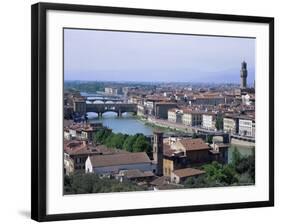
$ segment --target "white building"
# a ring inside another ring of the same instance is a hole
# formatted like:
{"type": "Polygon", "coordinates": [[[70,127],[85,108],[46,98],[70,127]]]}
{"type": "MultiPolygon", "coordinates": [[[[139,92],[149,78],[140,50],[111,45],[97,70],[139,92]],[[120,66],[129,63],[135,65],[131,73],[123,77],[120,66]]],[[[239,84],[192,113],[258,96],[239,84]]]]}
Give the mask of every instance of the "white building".
{"type": "Polygon", "coordinates": [[[255,120],[250,118],[240,118],[239,121],[239,135],[244,136],[251,137],[255,137],[255,120]]]}
{"type": "Polygon", "coordinates": [[[105,93],[111,95],[117,95],[121,92],[120,89],[120,88],[109,87],[105,87],[105,93]]]}
{"type": "Polygon", "coordinates": [[[213,113],[205,113],[207,114],[203,114],[202,117],[202,127],[206,129],[209,129],[214,130],[216,128],[215,125],[216,120],[215,122],[216,117],[215,119],[216,115],[213,113]]]}

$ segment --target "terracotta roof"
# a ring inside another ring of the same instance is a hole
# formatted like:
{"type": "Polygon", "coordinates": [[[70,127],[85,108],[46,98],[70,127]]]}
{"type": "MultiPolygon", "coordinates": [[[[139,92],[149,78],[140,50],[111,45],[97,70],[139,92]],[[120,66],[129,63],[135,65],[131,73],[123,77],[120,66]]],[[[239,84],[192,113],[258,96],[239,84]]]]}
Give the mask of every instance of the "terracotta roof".
{"type": "Polygon", "coordinates": [[[124,176],[125,176],[130,179],[131,178],[146,177],[150,177],[154,176],[153,172],[149,171],[145,171],[145,172],[139,170],[139,169],[136,169],[132,170],[128,170],[124,172],[124,176]]]}
{"type": "Polygon", "coordinates": [[[88,155],[97,154],[98,152],[93,146],[85,145],[82,144],[84,143],[71,142],[70,143],[65,146],[64,145],[64,150],[67,154],[72,155],[88,155]]]}
{"type": "Polygon", "coordinates": [[[166,176],[162,176],[156,179],[149,183],[152,185],[159,186],[166,184],[168,184],[170,180],[170,177],[166,176]]]}
{"type": "Polygon", "coordinates": [[[179,177],[188,177],[200,175],[205,173],[205,171],[197,169],[191,168],[183,168],[185,169],[180,169],[173,171],[174,174],[179,177]]]}
{"type": "Polygon", "coordinates": [[[187,151],[202,150],[207,150],[205,149],[209,150],[210,148],[201,138],[197,138],[195,139],[184,139],[180,140],[180,142],[187,151]]]}
{"type": "Polygon", "coordinates": [[[147,163],[151,163],[151,161],[145,152],[140,152],[136,153],[121,153],[109,155],[95,155],[90,157],[91,162],[93,167],[98,167],[115,166],[129,164],[147,163]]]}

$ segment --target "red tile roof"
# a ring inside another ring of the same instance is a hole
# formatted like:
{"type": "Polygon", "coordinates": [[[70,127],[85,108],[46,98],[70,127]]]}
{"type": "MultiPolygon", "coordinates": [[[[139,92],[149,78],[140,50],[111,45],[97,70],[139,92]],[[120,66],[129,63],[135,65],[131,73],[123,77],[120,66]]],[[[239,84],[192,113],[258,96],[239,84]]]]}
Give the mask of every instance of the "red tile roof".
{"type": "Polygon", "coordinates": [[[179,177],[188,177],[200,175],[205,173],[205,171],[197,169],[191,168],[183,168],[185,169],[180,169],[173,171],[174,174],[179,177]]]}
{"type": "Polygon", "coordinates": [[[180,142],[184,147],[187,151],[202,150],[209,150],[210,148],[201,138],[198,138],[194,139],[184,139],[180,140],[180,142]]]}
{"type": "Polygon", "coordinates": [[[136,153],[121,153],[109,155],[95,155],[90,157],[91,162],[93,167],[99,167],[114,166],[130,164],[149,163],[151,163],[151,161],[145,152],[140,152],[136,153]]]}

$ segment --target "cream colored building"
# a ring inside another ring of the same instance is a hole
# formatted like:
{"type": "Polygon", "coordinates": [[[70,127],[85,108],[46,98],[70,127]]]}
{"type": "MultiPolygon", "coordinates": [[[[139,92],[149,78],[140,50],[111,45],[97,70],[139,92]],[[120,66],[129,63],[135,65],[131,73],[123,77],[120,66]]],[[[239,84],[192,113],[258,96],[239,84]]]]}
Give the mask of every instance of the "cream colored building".
{"type": "Polygon", "coordinates": [[[232,134],[237,134],[238,128],[238,119],[229,117],[224,117],[223,120],[223,128],[225,132],[228,132],[232,134]]]}
{"type": "Polygon", "coordinates": [[[182,123],[189,126],[200,126],[202,123],[202,113],[193,111],[189,112],[184,112],[182,118],[182,123]]]}
{"type": "Polygon", "coordinates": [[[203,128],[208,129],[214,130],[216,128],[215,125],[215,114],[211,113],[207,113],[209,114],[203,114],[202,117],[202,124],[203,128]]]}
{"type": "Polygon", "coordinates": [[[168,112],[168,121],[174,123],[182,123],[182,121],[183,111],[178,109],[169,109],[168,112]]]}

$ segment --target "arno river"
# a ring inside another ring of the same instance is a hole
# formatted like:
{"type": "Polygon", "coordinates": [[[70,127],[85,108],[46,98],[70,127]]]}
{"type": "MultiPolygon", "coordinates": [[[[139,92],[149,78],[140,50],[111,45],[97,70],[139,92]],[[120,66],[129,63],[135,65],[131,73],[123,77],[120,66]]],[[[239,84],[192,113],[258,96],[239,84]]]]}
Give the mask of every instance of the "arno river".
{"type": "MultiPolygon", "coordinates": [[[[96,113],[88,113],[88,116],[90,123],[100,122],[104,123],[102,124],[107,127],[112,129],[114,133],[120,133],[132,135],[138,133],[142,133],[145,135],[152,135],[153,133],[153,127],[147,125],[142,121],[141,121],[129,114],[123,114],[121,118],[117,117],[116,113],[112,112],[106,112],[108,113],[104,113],[102,118],[98,118],[96,113]]],[[[232,154],[233,151],[235,146],[236,146],[239,151],[242,155],[248,155],[252,153],[252,149],[251,151],[252,146],[245,146],[237,145],[232,143],[230,146],[229,151],[229,160],[231,160],[232,154]]]]}

